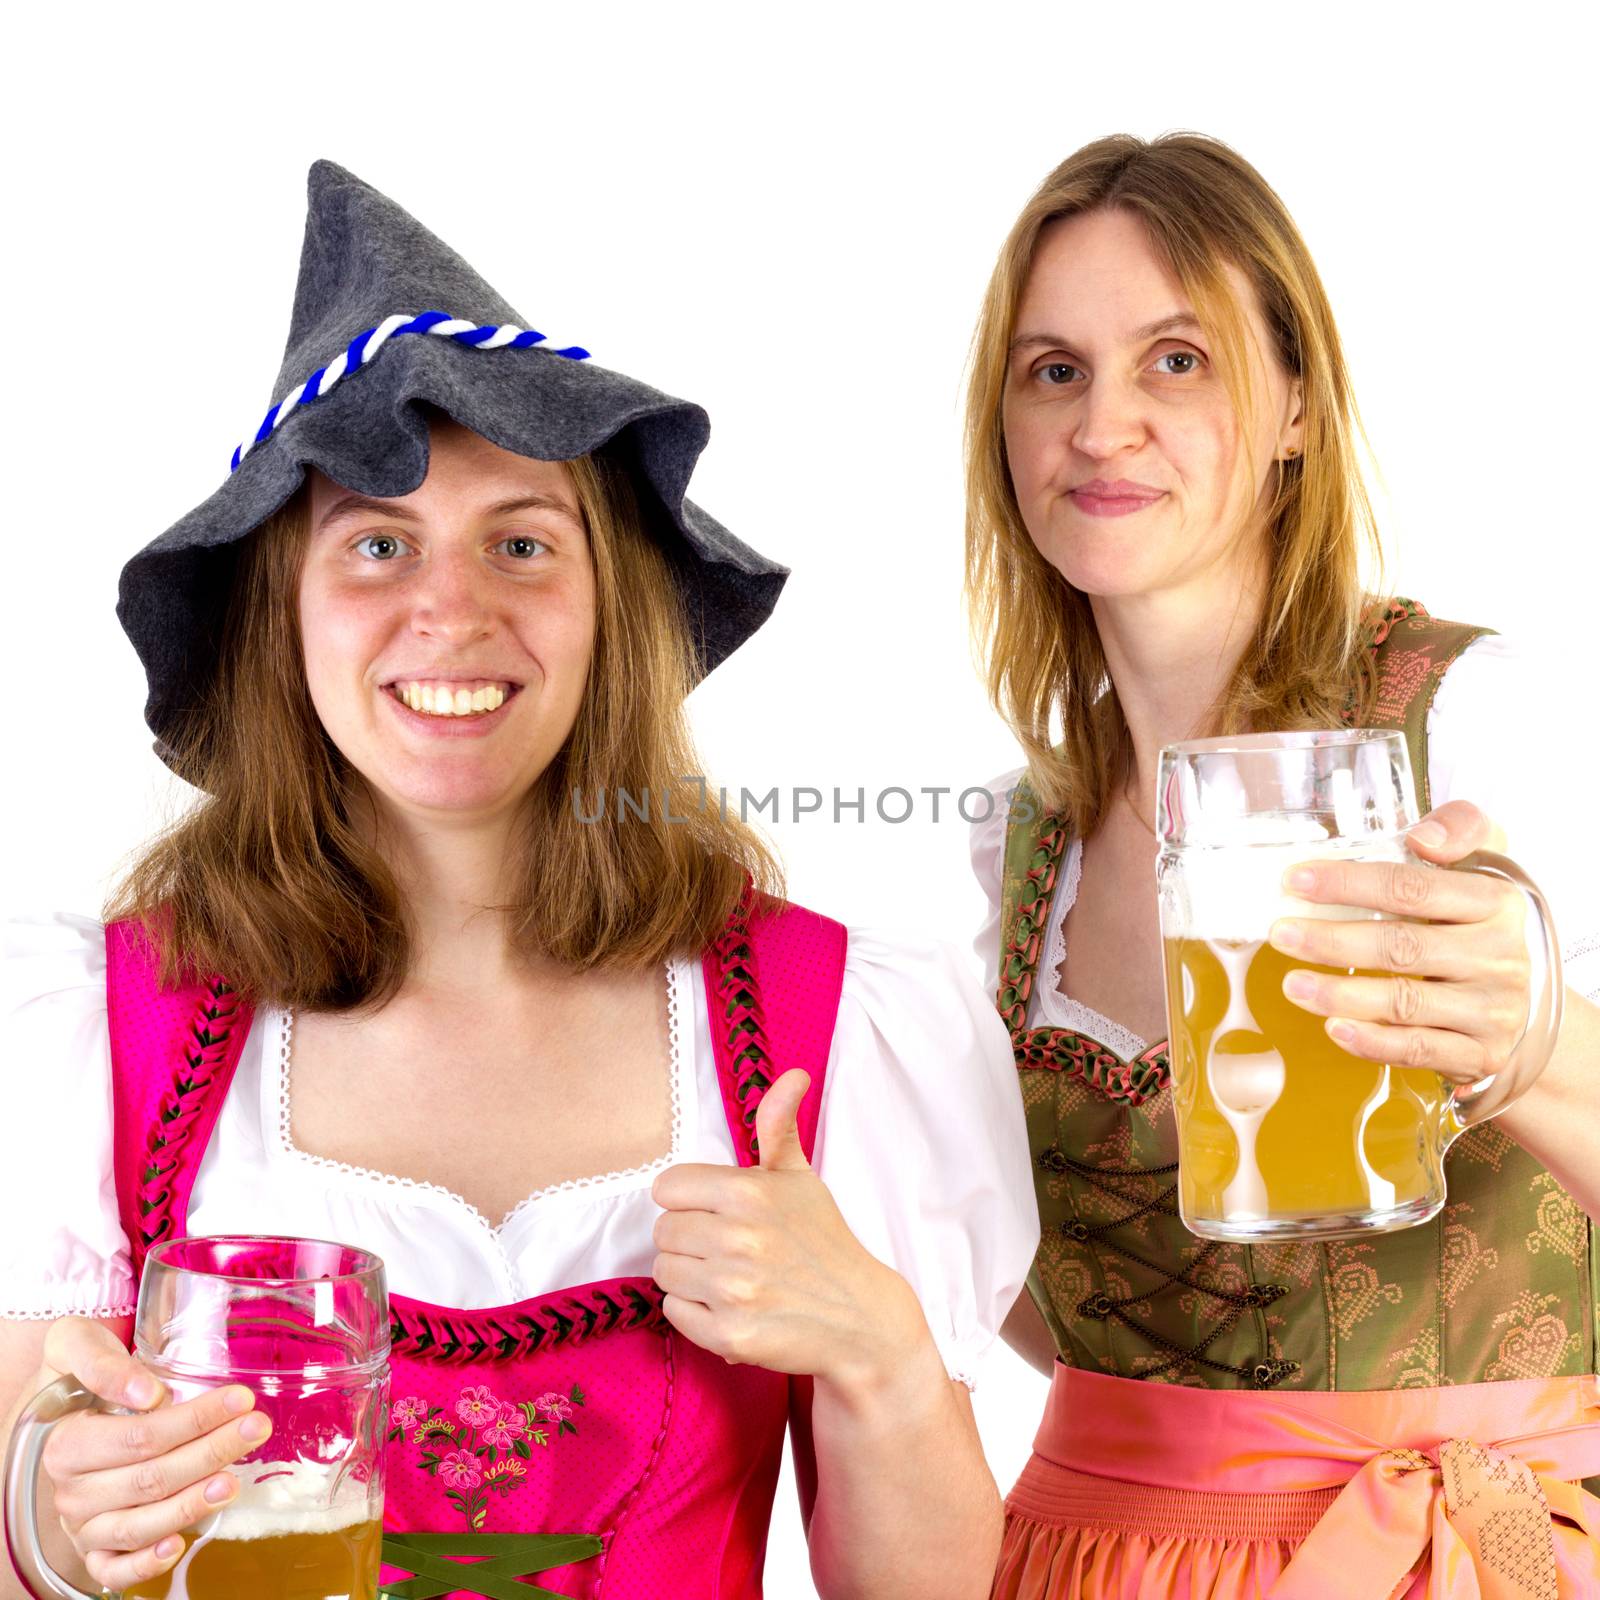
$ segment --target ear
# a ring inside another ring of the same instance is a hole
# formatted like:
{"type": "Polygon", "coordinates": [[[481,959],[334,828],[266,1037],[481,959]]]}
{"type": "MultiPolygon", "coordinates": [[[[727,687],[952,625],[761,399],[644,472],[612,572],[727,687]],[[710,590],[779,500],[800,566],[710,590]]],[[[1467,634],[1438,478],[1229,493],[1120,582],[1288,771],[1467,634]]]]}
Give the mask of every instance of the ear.
{"type": "Polygon", "coordinates": [[[1298,456],[1303,450],[1304,414],[1302,380],[1297,377],[1291,380],[1285,408],[1285,419],[1279,433],[1278,446],[1278,455],[1283,458],[1291,451],[1298,456]]]}

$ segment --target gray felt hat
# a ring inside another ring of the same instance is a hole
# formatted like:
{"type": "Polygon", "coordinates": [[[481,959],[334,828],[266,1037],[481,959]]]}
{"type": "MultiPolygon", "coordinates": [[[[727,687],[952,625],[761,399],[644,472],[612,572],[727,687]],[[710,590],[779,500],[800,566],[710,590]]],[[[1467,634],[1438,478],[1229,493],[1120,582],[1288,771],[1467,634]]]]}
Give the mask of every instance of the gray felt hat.
{"type": "Polygon", "coordinates": [[[710,431],[705,411],[589,361],[586,352],[529,326],[469,265],[395,203],[332,162],[317,161],[308,176],[308,214],[287,347],[266,417],[235,451],[229,476],[217,491],[133,557],[121,572],[117,613],[146,670],[149,688],[145,715],[164,757],[185,713],[198,705],[216,665],[220,623],[240,541],[286,502],[312,465],[349,490],[382,498],[415,491],[427,474],[428,432],[422,404],[431,404],[496,445],[530,457],[558,461],[601,450],[631,471],[649,528],[665,551],[685,605],[702,675],[722,661],[767,619],[788,571],[756,553],[685,498],[685,488],[710,431]]]}

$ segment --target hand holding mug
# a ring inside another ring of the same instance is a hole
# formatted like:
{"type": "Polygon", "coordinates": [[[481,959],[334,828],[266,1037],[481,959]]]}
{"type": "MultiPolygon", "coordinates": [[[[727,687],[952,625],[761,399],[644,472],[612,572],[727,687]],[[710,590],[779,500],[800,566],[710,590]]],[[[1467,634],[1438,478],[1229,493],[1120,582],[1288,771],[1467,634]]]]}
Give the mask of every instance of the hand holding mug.
{"type": "Polygon", "coordinates": [[[129,1415],[76,1411],[54,1428],[42,1452],[42,1468],[52,1487],[59,1522],[94,1581],[111,1591],[121,1591],[165,1571],[184,1550],[180,1530],[191,1528],[235,1497],[239,1486],[226,1467],[256,1449],[271,1433],[270,1419],[255,1410],[252,1390],[233,1384],[173,1405],[163,1385],[104,1326],[83,1317],[56,1320],[46,1335],[44,1361],[50,1381],[69,1376],[106,1403],[127,1408],[129,1415]]]}
{"type": "Polygon", "coordinates": [[[1286,876],[1285,887],[1300,900],[1379,912],[1389,921],[1282,918],[1270,930],[1273,947],[1304,962],[1384,976],[1342,976],[1295,969],[1284,981],[1284,993],[1299,1006],[1326,1019],[1326,1031],[1345,1051],[1363,1059],[1434,1070],[1462,1090],[1492,1078],[1481,1095],[1466,1095],[1460,1102],[1469,1119],[1503,1109],[1531,1087],[1550,1060],[1549,1049],[1517,1050],[1529,1026],[1534,972],[1526,941],[1527,897],[1508,877],[1430,868],[1457,866],[1485,850],[1505,851],[1504,835],[1480,809],[1459,799],[1435,809],[1405,834],[1406,844],[1419,862],[1319,861],[1296,867],[1286,876]]]}

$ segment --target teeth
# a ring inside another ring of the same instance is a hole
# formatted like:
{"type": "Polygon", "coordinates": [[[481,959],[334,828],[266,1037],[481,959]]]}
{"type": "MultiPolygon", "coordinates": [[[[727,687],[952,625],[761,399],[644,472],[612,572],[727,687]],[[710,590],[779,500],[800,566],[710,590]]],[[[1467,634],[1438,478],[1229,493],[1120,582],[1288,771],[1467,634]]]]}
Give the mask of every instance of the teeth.
{"type": "Polygon", "coordinates": [[[466,716],[491,712],[499,708],[507,697],[507,687],[495,684],[483,685],[471,688],[421,682],[405,682],[394,685],[393,692],[399,700],[413,710],[436,716],[466,716]]]}

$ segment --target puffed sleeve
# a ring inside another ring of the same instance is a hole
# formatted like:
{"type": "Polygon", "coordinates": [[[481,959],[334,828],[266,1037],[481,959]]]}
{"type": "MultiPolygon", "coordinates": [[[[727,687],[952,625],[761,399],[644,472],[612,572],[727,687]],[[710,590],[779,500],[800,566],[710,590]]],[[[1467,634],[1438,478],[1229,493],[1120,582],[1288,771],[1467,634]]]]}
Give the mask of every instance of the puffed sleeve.
{"type": "Polygon", "coordinates": [[[984,994],[947,946],[852,927],[836,1026],[821,1108],[814,1165],[861,1244],[907,1279],[918,1296],[949,1375],[972,1386],[977,1367],[1022,1287],[1040,1234],[1023,1107],[1007,1031],[984,994]]]}
{"type": "MultiPolygon", "coordinates": [[[[1595,853],[1584,837],[1585,762],[1592,768],[1591,744],[1571,723],[1570,692],[1562,688],[1550,659],[1526,642],[1495,635],[1474,641],[1447,670],[1429,714],[1429,779],[1433,806],[1458,798],[1480,807],[1505,833],[1509,853],[1539,885],[1551,908],[1562,949],[1566,986],[1588,998],[1600,1001],[1600,882],[1595,853]]],[[[1537,952],[1537,932],[1529,940],[1537,952]]]]}
{"type": "Polygon", "coordinates": [[[998,975],[1002,880],[1009,797],[1026,769],[1018,767],[982,786],[990,793],[991,804],[987,815],[979,815],[970,826],[969,843],[973,873],[986,894],[987,910],[973,943],[984,978],[985,994],[995,995],[998,975]]]}
{"type": "Polygon", "coordinates": [[[69,1313],[105,1317],[131,1314],[135,1298],[128,1246],[118,1218],[112,1171],[112,1118],[103,933],[98,921],[64,914],[0,923],[0,1126],[7,1134],[0,1181],[0,1318],[49,1319],[69,1313]]]}

